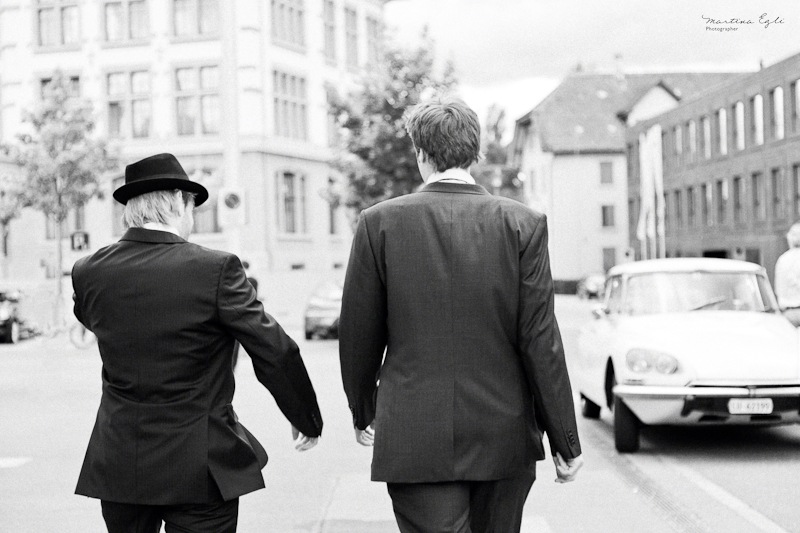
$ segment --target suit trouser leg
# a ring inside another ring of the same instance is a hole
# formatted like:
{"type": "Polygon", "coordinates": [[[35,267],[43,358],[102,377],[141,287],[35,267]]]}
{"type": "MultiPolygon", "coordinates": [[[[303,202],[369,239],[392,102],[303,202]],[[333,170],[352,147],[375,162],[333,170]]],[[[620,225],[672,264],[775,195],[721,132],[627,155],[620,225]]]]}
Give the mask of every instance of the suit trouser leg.
{"type": "Polygon", "coordinates": [[[108,533],[158,533],[161,526],[161,520],[158,508],[155,506],[111,502],[103,500],[101,502],[102,514],[105,521],[108,533]]]}
{"type": "Polygon", "coordinates": [[[517,477],[492,481],[473,482],[471,489],[470,508],[470,522],[472,533],[520,533],[522,514],[524,505],[535,479],[535,473],[531,472],[517,477]]]}
{"type": "Polygon", "coordinates": [[[392,501],[396,520],[401,533],[470,533],[469,518],[470,487],[468,482],[449,482],[445,483],[388,483],[387,488],[392,501]]]}
{"type": "Polygon", "coordinates": [[[473,481],[438,483],[387,483],[400,533],[520,533],[523,507],[535,479],[535,472],[530,472],[513,478],[487,481],[473,481]]]}

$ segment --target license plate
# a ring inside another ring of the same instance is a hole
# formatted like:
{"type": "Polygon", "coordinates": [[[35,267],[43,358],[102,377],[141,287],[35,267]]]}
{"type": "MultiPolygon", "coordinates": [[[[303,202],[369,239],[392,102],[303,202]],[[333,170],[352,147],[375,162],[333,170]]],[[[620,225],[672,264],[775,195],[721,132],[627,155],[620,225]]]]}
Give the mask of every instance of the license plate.
{"type": "Polygon", "coordinates": [[[746,399],[734,398],[729,400],[728,405],[728,409],[731,414],[771,414],[773,411],[773,400],[770,398],[746,399]]]}

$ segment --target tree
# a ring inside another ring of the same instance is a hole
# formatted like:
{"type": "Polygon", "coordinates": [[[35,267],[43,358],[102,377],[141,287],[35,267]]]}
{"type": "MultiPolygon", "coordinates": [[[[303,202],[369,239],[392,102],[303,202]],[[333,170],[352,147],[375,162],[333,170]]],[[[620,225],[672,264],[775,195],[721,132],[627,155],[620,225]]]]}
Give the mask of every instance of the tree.
{"type": "Polygon", "coordinates": [[[57,300],[54,311],[56,324],[60,324],[63,318],[62,307],[62,224],[70,212],[84,205],[91,199],[101,195],[100,178],[103,174],[118,167],[117,159],[109,153],[104,141],[93,136],[94,126],[91,103],[78,99],[74,82],[57,71],[51,81],[43,87],[43,97],[39,106],[32,112],[26,113],[23,119],[24,132],[17,135],[18,143],[5,147],[12,160],[22,169],[21,192],[22,205],[41,211],[55,226],[57,300]]]}
{"type": "Polygon", "coordinates": [[[492,104],[488,109],[482,137],[482,151],[485,158],[471,170],[477,182],[495,194],[505,196],[522,202],[521,182],[519,178],[519,169],[512,167],[508,165],[508,148],[503,142],[503,136],[505,132],[505,110],[496,104],[492,104]]]}
{"type": "Polygon", "coordinates": [[[0,177],[0,247],[2,250],[2,278],[8,278],[8,257],[9,253],[8,244],[8,239],[10,232],[10,222],[15,218],[19,216],[23,203],[22,190],[18,178],[6,175],[0,177]]]}
{"type": "Polygon", "coordinates": [[[421,182],[412,143],[405,130],[405,114],[410,107],[436,94],[442,94],[453,90],[457,83],[452,64],[447,63],[440,74],[436,73],[433,41],[424,30],[420,47],[410,50],[389,46],[380,68],[363,79],[361,89],[346,99],[334,98],[330,108],[344,132],[342,139],[342,152],[333,163],[349,180],[343,203],[358,212],[383,200],[412,192],[421,182]]]}

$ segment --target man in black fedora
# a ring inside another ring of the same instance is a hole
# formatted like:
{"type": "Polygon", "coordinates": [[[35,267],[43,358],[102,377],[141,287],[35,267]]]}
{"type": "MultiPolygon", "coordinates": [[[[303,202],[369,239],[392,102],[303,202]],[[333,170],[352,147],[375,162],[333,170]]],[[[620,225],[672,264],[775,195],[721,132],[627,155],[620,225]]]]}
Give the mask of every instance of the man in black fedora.
{"type": "Polygon", "coordinates": [[[124,221],[128,229],[120,241],[76,262],[72,272],[76,318],[97,336],[102,363],[102,398],[75,493],[99,499],[109,533],[158,533],[163,521],[168,532],[235,532],[238,515],[238,497],[265,486],[261,472],[268,459],[265,450],[239,421],[231,405],[234,389],[232,362],[235,340],[241,343],[251,357],[257,378],[273,395],[279,408],[291,423],[296,448],[301,451],[315,446],[321,433],[322,421],[315,393],[295,342],[270,315],[266,314],[237,256],[186,242],[193,225],[192,209],[206,201],[209,193],[200,183],[191,182],[176,158],[170,154],[159,154],[126,166],[125,183],[113,193],[115,199],[125,205],[124,221]]]}

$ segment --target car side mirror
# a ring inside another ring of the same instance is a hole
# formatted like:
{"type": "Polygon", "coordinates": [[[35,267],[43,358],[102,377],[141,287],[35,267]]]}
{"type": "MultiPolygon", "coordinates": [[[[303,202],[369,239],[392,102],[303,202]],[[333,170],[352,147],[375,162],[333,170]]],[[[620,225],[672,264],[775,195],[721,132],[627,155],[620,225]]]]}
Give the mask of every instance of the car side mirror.
{"type": "Polygon", "coordinates": [[[608,308],[604,305],[598,305],[592,308],[592,314],[595,319],[599,319],[607,316],[609,312],[608,308]]]}

